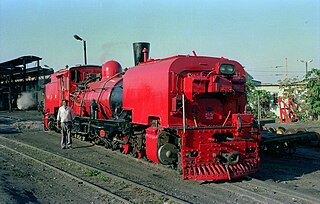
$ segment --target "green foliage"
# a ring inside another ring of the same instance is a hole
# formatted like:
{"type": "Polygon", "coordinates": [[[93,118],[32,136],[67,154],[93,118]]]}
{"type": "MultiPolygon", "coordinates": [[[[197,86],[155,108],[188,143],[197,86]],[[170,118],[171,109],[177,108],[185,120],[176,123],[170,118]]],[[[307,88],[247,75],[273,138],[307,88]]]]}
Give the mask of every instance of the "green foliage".
{"type": "Polygon", "coordinates": [[[305,96],[306,104],[306,108],[313,119],[319,119],[320,113],[320,70],[314,68],[306,74],[305,78],[306,86],[305,84],[306,92],[306,98],[305,96]]]}
{"type": "Polygon", "coordinates": [[[283,95],[284,97],[288,97],[289,96],[296,104],[299,100],[299,96],[302,94],[303,90],[301,89],[297,89],[296,83],[297,84],[301,81],[297,78],[288,78],[290,79],[279,80],[279,87],[283,89],[283,95]]]}
{"type": "Polygon", "coordinates": [[[101,173],[99,171],[95,170],[88,170],[84,172],[86,175],[91,177],[93,176],[97,176],[101,173]]]}
{"type": "Polygon", "coordinates": [[[303,85],[304,82],[302,82],[297,78],[288,78],[290,79],[281,80],[283,81],[279,80],[280,89],[281,87],[283,90],[283,98],[290,97],[292,101],[296,104],[297,104],[297,108],[295,111],[299,119],[299,120],[304,121],[308,120],[308,115],[306,111],[305,103],[302,102],[305,101],[305,88],[303,85]]]}
{"type": "MultiPolygon", "coordinates": [[[[298,106],[296,113],[300,119],[300,120],[305,121],[310,119],[310,115],[314,119],[320,120],[320,70],[314,68],[306,74],[304,81],[302,82],[297,78],[286,79],[281,81],[279,81],[280,87],[284,90],[283,95],[285,97],[290,97],[298,106]]],[[[268,107],[271,96],[270,92],[263,90],[257,90],[253,82],[247,82],[247,101],[248,105],[247,112],[251,112],[257,119],[258,115],[258,96],[260,100],[261,114],[262,118],[269,117],[275,117],[275,114],[269,111],[265,108],[268,107]]]]}
{"type": "Polygon", "coordinates": [[[298,110],[297,108],[296,113],[301,121],[305,121],[309,120],[311,116],[314,119],[320,119],[320,69],[313,69],[307,73],[303,82],[300,81],[296,78],[280,81],[280,87],[284,89],[283,96],[289,96],[298,106],[298,110]]]}
{"type": "Polygon", "coordinates": [[[255,84],[251,81],[247,81],[249,82],[246,82],[246,89],[247,93],[249,93],[253,92],[256,88],[255,84]]]}
{"type": "Polygon", "coordinates": [[[260,102],[261,116],[262,118],[275,117],[276,117],[274,113],[266,109],[270,106],[269,105],[271,96],[271,93],[267,91],[263,90],[257,90],[253,82],[247,82],[246,86],[247,88],[247,112],[252,113],[256,119],[257,117],[258,119],[258,98],[260,102]]]}

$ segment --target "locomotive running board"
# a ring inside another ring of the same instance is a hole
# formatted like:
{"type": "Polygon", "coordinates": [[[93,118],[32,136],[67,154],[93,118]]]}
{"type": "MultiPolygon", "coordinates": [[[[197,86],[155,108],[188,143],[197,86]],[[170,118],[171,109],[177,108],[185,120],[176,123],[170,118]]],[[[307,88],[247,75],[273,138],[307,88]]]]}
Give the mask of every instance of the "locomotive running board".
{"type": "Polygon", "coordinates": [[[259,169],[259,159],[250,159],[243,162],[241,162],[235,165],[225,165],[225,166],[219,163],[217,164],[212,163],[196,164],[190,164],[183,168],[182,173],[183,173],[182,178],[183,179],[198,180],[210,180],[214,181],[219,180],[229,180],[233,178],[236,178],[245,176],[251,174],[255,172],[259,169]]]}

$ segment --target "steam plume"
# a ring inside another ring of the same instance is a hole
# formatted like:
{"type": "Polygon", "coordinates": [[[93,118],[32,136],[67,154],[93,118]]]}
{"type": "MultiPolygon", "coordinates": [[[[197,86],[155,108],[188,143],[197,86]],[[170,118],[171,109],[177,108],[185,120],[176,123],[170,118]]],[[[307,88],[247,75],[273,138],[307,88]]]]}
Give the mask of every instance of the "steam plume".
{"type": "Polygon", "coordinates": [[[32,93],[24,92],[21,95],[21,97],[17,99],[17,105],[18,109],[23,110],[25,110],[32,107],[36,104],[36,102],[32,95],[32,93]]]}

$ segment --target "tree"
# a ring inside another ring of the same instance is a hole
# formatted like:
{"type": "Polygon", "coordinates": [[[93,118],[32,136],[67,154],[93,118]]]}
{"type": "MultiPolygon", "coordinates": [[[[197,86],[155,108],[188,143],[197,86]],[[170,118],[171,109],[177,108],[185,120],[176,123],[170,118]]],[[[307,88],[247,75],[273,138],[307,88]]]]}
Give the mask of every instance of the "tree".
{"type": "Polygon", "coordinates": [[[247,110],[253,114],[255,118],[258,118],[258,97],[260,102],[261,116],[262,118],[273,117],[275,117],[275,114],[269,110],[269,106],[271,95],[272,94],[268,91],[264,90],[257,90],[256,87],[253,82],[249,81],[251,82],[247,82],[246,86],[247,90],[246,89],[247,95],[247,110]]]}
{"type": "Polygon", "coordinates": [[[303,90],[297,89],[297,83],[298,85],[300,81],[301,82],[299,79],[294,77],[295,78],[291,78],[277,81],[279,82],[279,88],[283,89],[283,96],[285,97],[289,97],[296,103],[298,102],[300,98],[299,97],[301,94],[303,90]]]}
{"type": "Polygon", "coordinates": [[[306,107],[309,113],[312,117],[314,119],[316,119],[320,120],[320,70],[318,69],[313,68],[312,70],[308,71],[305,77],[306,86],[305,84],[306,92],[306,99],[305,97],[306,103],[306,107]]]}
{"type": "Polygon", "coordinates": [[[285,99],[288,97],[297,105],[297,110],[296,108],[295,112],[299,119],[303,121],[308,120],[308,117],[306,109],[304,102],[306,97],[305,96],[305,88],[304,86],[305,82],[303,82],[297,78],[293,77],[295,78],[283,79],[285,80],[279,80],[279,87],[283,90],[283,94],[282,98],[285,99]]]}

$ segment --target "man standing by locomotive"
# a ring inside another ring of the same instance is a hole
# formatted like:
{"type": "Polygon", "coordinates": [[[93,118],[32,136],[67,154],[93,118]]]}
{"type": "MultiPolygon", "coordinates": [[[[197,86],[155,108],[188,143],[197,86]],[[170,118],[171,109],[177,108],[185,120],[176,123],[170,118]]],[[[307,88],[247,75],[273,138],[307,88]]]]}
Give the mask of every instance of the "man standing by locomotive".
{"type": "Polygon", "coordinates": [[[64,99],[63,101],[62,99],[62,106],[59,108],[57,118],[57,123],[58,127],[60,122],[61,124],[61,136],[62,134],[61,141],[61,148],[64,149],[68,148],[72,148],[71,131],[73,117],[72,113],[72,109],[66,104],[68,104],[68,100],[64,99]]]}

